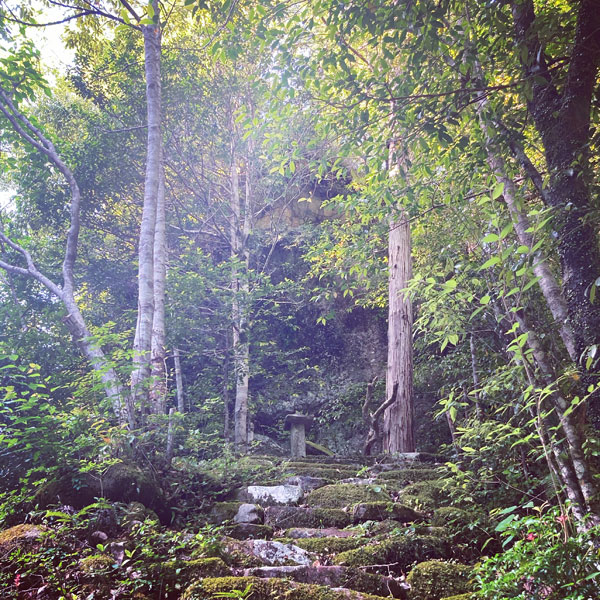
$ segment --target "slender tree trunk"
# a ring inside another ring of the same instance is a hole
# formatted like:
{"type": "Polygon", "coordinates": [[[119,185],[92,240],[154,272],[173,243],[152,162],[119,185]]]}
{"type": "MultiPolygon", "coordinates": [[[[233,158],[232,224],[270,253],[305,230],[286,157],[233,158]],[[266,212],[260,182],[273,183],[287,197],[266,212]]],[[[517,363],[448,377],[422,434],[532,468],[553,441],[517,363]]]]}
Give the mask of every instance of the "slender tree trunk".
{"type": "Polygon", "coordinates": [[[177,408],[178,412],[183,413],[185,412],[184,390],[183,383],[181,364],[180,356],[180,352],[179,348],[174,348],[174,354],[175,376],[176,381],[177,403],[177,408]]]}
{"type": "Polygon", "coordinates": [[[480,402],[479,385],[479,381],[477,369],[477,360],[475,342],[473,333],[471,333],[470,338],[470,343],[471,365],[473,384],[474,388],[473,392],[475,401],[476,415],[478,420],[482,420],[482,414],[480,402]]]}
{"type": "MultiPolygon", "coordinates": [[[[248,399],[249,377],[249,345],[247,327],[247,302],[249,293],[248,276],[248,264],[249,256],[246,246],[246,232],[248,217],[249,190],[248,185],[248,174],[246,174],[246,186],[243,215],[239,181],[239,162],[235,145],[235,140],[232,140],[231,191],[231,224],[230,228],[231,254],[233,262],[231,285],[233,294],[232,311],[232,318],[233,324],[232,335],[235,381],[234,432],[234,442],[240,451],[246,452],[248,444],[248,399]]],[[[234,131],[232,124],[232,136],[234,131]]]]}
{"type": "Polygon", "coordinates": [[[406,212],[401,211],[397,218],[390,221],[388,262],[389,274],[388,299],[389,303],[388,324],[388,354],[386,378],[386,394],[388,398],[392,395],[395,386],[399,386],[396,401],[385,410],[383,427],[384,437],[383,445],[385,453],[414,452],[416,445],[414,431],[412,329],[413,316],[411,300],[404,291],[412,276],[412,267],[410,225],[406,212]]]}
{"type": "MultiPolygon", "coordinates": [[[[147,411],[148,395],[148,385],[150,374],[151,344],[154,307],[154,241],[157,204],[161,168],[161,83],[160,68],[161,38],[159,25],[142,25],[144,40],[148,136],[142,219],[139,241],[138,264],[138,316],[134,342],[133,367],[131,378],[132,397],[141,404],[142,414],[147,411]]],[[[159,17],[158,1],[154,0],[155,18],[159,17]]]]}
{"type": "Polygon", "coordinates": [[[165,332],[165,295],[166,273],[166,225],[165,202],[165,176],[164,167],[161,163],[155,226],[154,245],[154,266],[153,281],[154,307],[151,346],[151,373],[150,396],[151,409],[154,414],[164,414],[166,410],[167,386],[165,332]]]}

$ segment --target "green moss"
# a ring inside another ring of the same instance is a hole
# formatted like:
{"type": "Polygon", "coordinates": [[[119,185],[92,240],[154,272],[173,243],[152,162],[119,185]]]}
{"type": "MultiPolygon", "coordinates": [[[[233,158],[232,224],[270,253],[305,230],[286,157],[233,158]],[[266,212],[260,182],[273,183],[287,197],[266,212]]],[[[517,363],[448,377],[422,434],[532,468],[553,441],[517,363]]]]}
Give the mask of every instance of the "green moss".
{"type": "Polygon", "coordinates": [[[340,538],[327,537],[323,538],[300,538],[296,539],[284,538],[279,538],[275,540],[284,543],[291,543],[310,552],[322,554],[335,554],[358,548],[366,543],[364,538],[356,537],[340,538]]]}
{"type": "Polygon", "coordinates": [[[436,469],[422,468],[416,468],[414,469],[407,469],[393,470],[381,473],[377,475],[377,479],[382,480],[393,480],[404,485],[415,482],[436,480],[440,478],[440,474],[436,469]]]}
{"type": "Polygon", "coordinates": [[[340,508],[358,503],[379,502],[391,502],[390,496],[378,486],[374,487],[365,485],[343,484],[336,484],[322,487],[313,491],[305,498],[305,502],[310,506],[325,508],[340,508]]]}
{"type": "Polygon", "coordinates": [[[250,585],[252,590],[251,599],[256,600],[367,600],[381,600],[381,596],[375,596],[358,592],[344,591],[336,591],[323,586],[307,584],[291,584],[288,580],[276,579],[263,579],[255,577],[226,577],[222,578],[207,578],[190,586],[183,594],[182,600],[212,600],[217,593],[228,593],[234,590],[244,590],[250,585]]]}
{"type": "Polygon", "coordinates": [[[334,456],[333,452],[324,446],[310,441],[306,440],[307,453],[315,455],[324,455],[329,457],[334,456]]]}
{"type": "Polygon", "coordinates": [[[82,572],[89,575],[102,574],[108,573],[112,568],[115,563],[113,558],[105,554],[96,554],[80,559],[79,564],[82,572]]]}
{"type": "Polygon", "coordinates": [[[407,576],[407,582],[410,586],[409,600],[439,600],[443,597],[467,593],[473,589],[468,580],[472,572],[471,567],[462,564],[450,563],[437,560],[418,563],[407,576]]]}
{"type": "Polygon", "coordinates": [[[238,510],[242,503],[240,502],[217,502],[212,507],[208,518],[211,523],[218,524],[233,520],[238,511],[238,510]]]}
{"type": "Polygon", "coordinates": [[[388,564],[393,565],[392,570],[398,573],[403,573],[412,563],[434,558],[446,558],[449,554],[449,548],[446,540],[433,536],[416,536],[403,535],[375,544],[367,545],[359,548],[338,554],[334,559],[334,563],[343,566],[364,566],[388,564]]]}
{"type": "Polygon", "coordinates": [[[208,558],[201,558],[187,561],[181,560],[168,561],[168,562],[157,564],[154,570],[157,576],[161,578],[168,585],[185,582],[187,584],[194,580],[206,577],[222,577],[230,574],[230,570],[222,559],[217,557],[212,557],[208,558]]]}
{"type": "Polygon", "coordinates": [[[309,527],[314,528],[319,527],[323,528],[330,527],[342,528],[350,525],[351,520],[350,515],[340,509],[314,508],[284,507],[268,507],[265,513],[265,519],[266,523],[276,528],[286,528],[292,525],[295,527],[309,527]]]}
{"type": "MultiPolygon", "coordinates": [[[[483,545],[493,535],[492,532],[488,533],[489,525],[489,521],[486,514],[479,510],[475,509],[468,510],[452,507],[441,507],[435,510],[432,519],[432,525],[439,527],[444,527],[448,532],[450,538],[457,546],[456,556],[462,556],[465,558],[471,558],[476,556],[483,545]]],[[[500,551],[499,547],[496,551],[500,551]]]]}
{"type": "Polygon", "coordinates": [[[283,472],[298,475],[305,475],[324,478],[334,481],[351,477],[355,477],[361,466],[351,466],[331,464],[291,462],[286,464],[282,465],[283,472]]]}
{"type": "Polygon", "coordinates": [[[353,518],[355,523],[359,523],[369,521],[381,521],[389,519],[404,522],[412,522],[422,520],[423,516],[418,513],[410,507],[400,504],[382,501],[376,502],[368,502],[355,505],[353,511],[353,518]]]}
{"type": "Polygon", "coordinates": [[[443,479],[433,481],[422,481],[411,484],[402,489],[400,493],[400,498],[402,502],[417,509],[426,510],[430,510],[448,503],[449,499],[446,487],[446,483],[443,479]]]}
{"type": "Polygon", "coordinates": [[[476,594],[472,593],[468,593],[464,594],[454,595],[449,597],[441,598],[441,600],[477,600],[477,598],[476,594]]]}
{"type": "Polygon", "coordinates": [[[11,550],[16,547],[30,544],[39,540],[48,529],[42,526],[27,524],[21,524],[0,532],[0,550],[4,551],[11,550]]]}

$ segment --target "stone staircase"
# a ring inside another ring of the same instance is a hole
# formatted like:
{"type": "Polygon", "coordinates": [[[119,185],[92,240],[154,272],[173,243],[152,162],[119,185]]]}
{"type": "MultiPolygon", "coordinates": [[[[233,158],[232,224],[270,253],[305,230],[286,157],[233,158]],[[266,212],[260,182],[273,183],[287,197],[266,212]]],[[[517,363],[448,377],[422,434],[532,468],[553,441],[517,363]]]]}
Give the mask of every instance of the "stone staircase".
{"type": "Polygon", "coordinates": [[[436,510],[447,502],[435,463],[429,458],[406,454],[384,464],[373,462],[368,466],[349,459],[309,458],[282,462],[279,467],[280,475],[278,481],[253,482],[236,491],[228,501],[215,503],[209,515],[209,521],[224,526],[225,536],[223,540],[219,577],[200,578],[183,593],[184,600],[207,600],[219,597],[244,598],[251,600],[283,599],[290,600],[374,600],[393,597],[409,600],[438,600],[451,598],[465,600],[469,597],[469,567],[448,562],[453,556],[453,546],[443,527],[431,525],[436,510]],[[435,571],[434,582],[427,575],[427,568],[435,571]],[[420,589],[416,582],[426,580],[427,585],[420,589]]]}

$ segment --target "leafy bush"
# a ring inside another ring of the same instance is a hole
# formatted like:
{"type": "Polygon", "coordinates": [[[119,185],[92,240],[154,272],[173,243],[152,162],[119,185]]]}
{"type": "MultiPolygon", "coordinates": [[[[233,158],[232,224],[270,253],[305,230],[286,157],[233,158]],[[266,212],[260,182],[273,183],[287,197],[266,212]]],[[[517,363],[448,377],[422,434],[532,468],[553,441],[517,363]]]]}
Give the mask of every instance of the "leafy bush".
{"type": "Polygon", "coordinates": [[[477,579],[483,598],[490,600],[586,600],[600,597],[600,551],[596,545],[600,535],[600,525],[571,535],[569,517],[557,508],[550,509],[545,512],[529,503],[522,508],[535,510],[538,514],[521,516],[516,506],[501,511],[502,519],[496,529],[501,532],[507,550],[487,560],[478,568],[477,579]]]}

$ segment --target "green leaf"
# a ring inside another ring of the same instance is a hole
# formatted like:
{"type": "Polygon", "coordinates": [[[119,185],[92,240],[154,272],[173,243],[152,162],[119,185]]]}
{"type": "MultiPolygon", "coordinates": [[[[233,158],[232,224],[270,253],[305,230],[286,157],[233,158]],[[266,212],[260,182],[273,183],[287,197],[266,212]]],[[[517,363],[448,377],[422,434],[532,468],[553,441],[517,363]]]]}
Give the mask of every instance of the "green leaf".
{"type": "Polygon", "coordinates": [[[480,304],[485,305],[489,304],[489,303],[491,299],[490,295],[484,295],[480,300],[480,304]]]}
{"type": "Polygon", "coordinates": [[[485,243],[495,242],[499,240],[499,236],[498,235],[494,233],[491,233],[489,234],[483,238],[482,242],[485,243]]]}
{"type": "Polygon", "coordinates": [[[495,200],[501,196],[504,190],[504,183],[500,182],[496,184],[491,193],[491,196],[492,200],[495,200]]]}
{"type": "Polygon", "coordinates": [[[483,270],[499,263],[500,261],[500,257],[496,256],[491,258],[482,265],[479,270],[483,270]]]}

